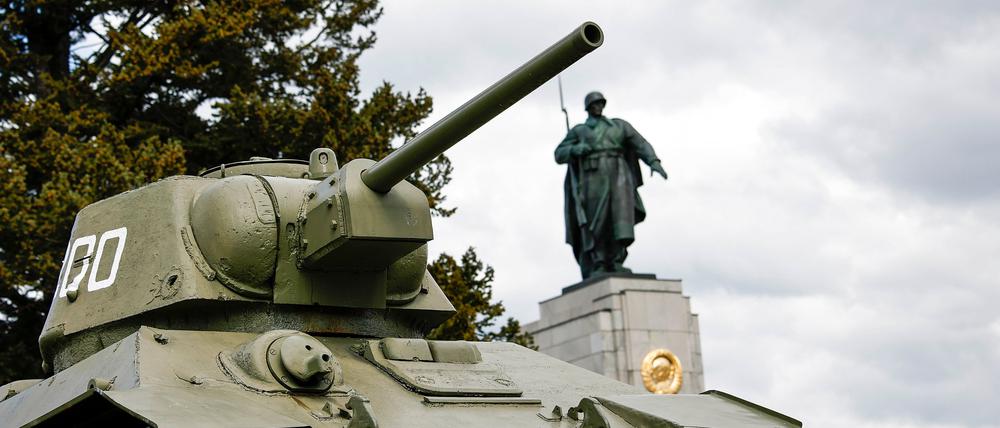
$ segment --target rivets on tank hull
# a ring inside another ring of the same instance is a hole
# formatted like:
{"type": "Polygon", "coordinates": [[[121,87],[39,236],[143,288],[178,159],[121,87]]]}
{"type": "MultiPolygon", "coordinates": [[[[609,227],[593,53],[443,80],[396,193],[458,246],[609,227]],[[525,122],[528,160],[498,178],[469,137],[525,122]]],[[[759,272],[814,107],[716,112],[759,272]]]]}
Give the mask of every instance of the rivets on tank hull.
{"type": "Polygon", "coordinates": [[[88,389],[94,389],[104,391],[108,391],[112,389],[114,383],[114,379],[109,380],[102,378],[92,378],[88,383],[88,389]]]}

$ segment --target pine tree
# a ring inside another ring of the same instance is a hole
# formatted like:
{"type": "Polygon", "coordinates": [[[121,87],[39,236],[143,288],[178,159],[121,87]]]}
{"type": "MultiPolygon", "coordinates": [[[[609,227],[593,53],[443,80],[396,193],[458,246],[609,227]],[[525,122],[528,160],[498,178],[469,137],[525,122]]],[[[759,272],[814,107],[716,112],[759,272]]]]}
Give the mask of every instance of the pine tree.
{"type": "Polygon", "coordinates": [[[431,331],[427,338],[447,340],[496,341],[508,341],[537,350],[532,336],[522,330],[520,324],[516,319],[508,318],[505,325],[497,331],[492,331],[496,321],[505,311],[502,302],[493,302],[492,291],[495,270],[481,261],[471,246],[462,256],[460,261],[456,261],[452,256],[442,253],[428,268],[431,274],[456,309],[456,314],[444,323],[431,331]]]}

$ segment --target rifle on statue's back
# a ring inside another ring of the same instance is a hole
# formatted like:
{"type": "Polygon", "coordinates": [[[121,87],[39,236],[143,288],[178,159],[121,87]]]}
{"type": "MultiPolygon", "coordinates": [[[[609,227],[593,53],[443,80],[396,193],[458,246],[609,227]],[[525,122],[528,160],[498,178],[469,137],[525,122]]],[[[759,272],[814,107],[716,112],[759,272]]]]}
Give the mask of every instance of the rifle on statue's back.
{"type": "MultiPolygon", "coordinates": [[[[587,219],[585,211],[582,205],[576,175],[569,171],[568,175],[570,180],[571,192],[573,192],[573,203],[578,225],[582,226],[587,223],[587,219]]],[[[557,79],[558,85],[561,111],[564,113],[567,135],[571,130],[569,123],[568,111],[565,107],[561,79],[561,75],[557,75],[557,79]]],[[[582,171],[582,159],[575,159],[575,166],[578,171],[582,171]]],[[[582,141],[580,143],[586,143],[582,141]]]]}

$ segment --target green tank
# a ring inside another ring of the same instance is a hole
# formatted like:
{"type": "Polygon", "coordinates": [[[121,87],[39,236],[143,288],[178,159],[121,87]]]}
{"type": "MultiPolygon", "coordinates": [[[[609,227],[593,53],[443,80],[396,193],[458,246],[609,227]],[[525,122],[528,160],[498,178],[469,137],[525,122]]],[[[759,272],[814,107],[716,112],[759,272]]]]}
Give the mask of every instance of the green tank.
{"type": "Polygon", "coordinates": [[[454,313],[454,308],[427,271],[427,242],[433,238],[431,215],[425,195],[404,178],[604,42],[600,26],[588,22],[378,162],[358,158],[341,166],[331,149],[316,149],[308,161],[256,159],[220,165],[197,176],[175,176],[92,204],[78,212],[39,347],[49,378],[15,381],[0,388],[0,426],[357,427],[540,426],[544,427],[729,426],[802,426],[798,421],[719,391],[673,396],[654,395],[514,344],[424,340],[425,334],[454,313]]]}

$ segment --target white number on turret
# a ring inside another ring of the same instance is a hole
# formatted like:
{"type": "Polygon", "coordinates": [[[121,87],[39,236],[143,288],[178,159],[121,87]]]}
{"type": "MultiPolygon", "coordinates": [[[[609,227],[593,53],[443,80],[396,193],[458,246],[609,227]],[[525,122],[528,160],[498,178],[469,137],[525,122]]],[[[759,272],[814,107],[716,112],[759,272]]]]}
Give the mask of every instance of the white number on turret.
{"type": "Polygon", "coordinates": [[[87,291],[94,291],[109,287],[114,284],[124,250],[127,233],[126,226],[101,233],[99,240],[95,234],[74,239],[68,248],[64,261],[64,271],[60,279],[59,297],[66,297],[68,292],[78,290],[82,282],[87,278],[87,291]],[[100,272],[102,265],[102,258],[111,256],[111,250],[105,251],[109,245],[114,245],[113,258],[108,272],[100,272]]]}

